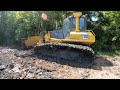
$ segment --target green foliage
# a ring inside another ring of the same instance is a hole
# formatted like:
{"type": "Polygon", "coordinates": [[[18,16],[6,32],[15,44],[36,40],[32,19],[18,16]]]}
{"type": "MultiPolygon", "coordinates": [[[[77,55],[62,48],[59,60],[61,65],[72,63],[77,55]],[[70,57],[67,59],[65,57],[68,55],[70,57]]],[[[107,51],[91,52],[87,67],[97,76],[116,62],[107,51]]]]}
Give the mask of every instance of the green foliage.
{"type": "Polygon", "coordinates": [[[96,39],[97,39],[94,45],[92,45],[92,47],[98,50],[103,51],[111,51],[120,50],[120,42],[119,44],[120,40],[120,26],[119,22],[120,12],[118,11],[108,11],[104,12],[105,11],[101,12],[98,12],[99,21],[95,23],[94,22],[93,28],[92,28],[96,35],[96,39]]]}
{"type": "Polygon", "coordinates": [[[98,51],[98,54],[104,57],[105,56],[111,56],[115,57],[120,55],[120,51],[108,51],[106,52],[102,51],[98,51]]]}
{"type": "Polygon", "coordinates": [[[45,12],[48,16],[48,21],[46,21],[41,18],[41,13],[42,15],[43,11],[1,11],[0,14],[0,45],[4,44],[5,45],[16,44],[16,42],[20,42],[21,40],[21,38],[26,38],[30,36],[36,35],[40,35],[40,36],[44,37],[44,36],[46,32],[46,31],[50,31],[55,29],[56,27],[56,22],[58,26],[58,27],[62,27],[63,21],[64,18],[72,12],[68,11],[45,11],[45,12]]]}

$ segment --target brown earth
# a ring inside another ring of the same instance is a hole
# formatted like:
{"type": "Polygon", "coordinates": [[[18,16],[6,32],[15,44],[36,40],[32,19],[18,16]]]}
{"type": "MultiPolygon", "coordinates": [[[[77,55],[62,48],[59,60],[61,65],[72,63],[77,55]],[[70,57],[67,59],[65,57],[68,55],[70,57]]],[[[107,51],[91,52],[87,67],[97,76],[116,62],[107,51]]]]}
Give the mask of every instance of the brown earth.
{"type": "Polygon", "coordinates": [[[112,57],[113,56],[108,56],[104,57],[98,56],[97,57],[94,62],[92,66],[88,68],[79,67],[79,64],[76,62],[71,62],[63,60],[57,60],[47,59],[39,58],[33,55],[33,51],[32,50],[28,50],[24,51],[16,49],[12,49],[8,47],[0,47],[0,79],[120,79],[120,56],[112,57]]]}

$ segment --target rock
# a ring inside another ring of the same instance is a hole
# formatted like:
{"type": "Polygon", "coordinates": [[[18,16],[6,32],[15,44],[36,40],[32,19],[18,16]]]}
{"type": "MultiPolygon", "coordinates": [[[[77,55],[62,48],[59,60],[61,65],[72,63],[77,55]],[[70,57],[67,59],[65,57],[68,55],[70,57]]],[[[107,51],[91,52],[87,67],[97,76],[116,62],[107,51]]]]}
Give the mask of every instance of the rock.
{"type": "Polygon", "coordinates": [[[89,71],[85,71],[81,73],[81,76],[80,74],[81,79],[87,79],[85,78],[89,77],[90,73],[89,75],[89,71]]]}
{"type": "Polygon", "coordinates": [[[35,75],[31,73],[27,73],[26,77],[24,78],[28,79],[32,79],[34,76],[35,75]]]}
{"type": "Polygon", "coordinates": [[[0,70],[3,70],[7,67],[5,65],[0,65],[0,70]]]}
{"type": "Polygon", "coordinates": [[[54,68],[49,68],[51,67],[48,68],[42,69],[48,72],[56,71],[56,69],[54,68]]]}
{"type": "Polygon", "coordinates": [[[18,57],[20,56],[16,53],[14,53],[14,56],[18,57]]]}
{"type": "Polygon", "coordinates": [[[32,73],[36,72],[36,70],[34,69],[29,69],[29,71],[27,72],[32,73]]]}
{"type": "Polygon", "coordinates": [[[19,67],[16,67],[12,69],[13,71],[17,73],[18,72],[19,73],[20,72],[19,67]]]}
{"type": "Polygon", "coordinates": [[[13,69],[14,68],[14,64],[11,63],[9,66],[10,69],[13,69]]]}
{"type": "Polygon", "coordinates": [[[37,69],[39,70],[36,70],[35,74],[38,74],[43,72],[43,70],[41,69],[37,69]]]}
{"type": "Polygon", "coordinates": [[[38,75],[42,75],[43,73],[44,72],[39,72],[38,75]]]}
{"type": "Polygon", "coordinates": [[[27,73],[23,71],[22,73],[21,71],[21,74],[20,79],[24,79],[26,77],[27,73]]]}

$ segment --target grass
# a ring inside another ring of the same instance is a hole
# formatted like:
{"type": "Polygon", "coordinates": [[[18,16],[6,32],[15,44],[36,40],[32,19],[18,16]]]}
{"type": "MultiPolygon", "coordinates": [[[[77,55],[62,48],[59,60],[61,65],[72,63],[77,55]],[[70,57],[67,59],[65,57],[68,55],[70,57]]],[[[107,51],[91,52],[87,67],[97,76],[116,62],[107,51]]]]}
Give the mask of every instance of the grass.
{"type": "Polygon", "coordinates": [[[120,56],[120,51],[112,51],[106,52],[102,51],[98,51],[97,53],[102,56],[110,56],[115,57],[116,56],[120,56]]]}

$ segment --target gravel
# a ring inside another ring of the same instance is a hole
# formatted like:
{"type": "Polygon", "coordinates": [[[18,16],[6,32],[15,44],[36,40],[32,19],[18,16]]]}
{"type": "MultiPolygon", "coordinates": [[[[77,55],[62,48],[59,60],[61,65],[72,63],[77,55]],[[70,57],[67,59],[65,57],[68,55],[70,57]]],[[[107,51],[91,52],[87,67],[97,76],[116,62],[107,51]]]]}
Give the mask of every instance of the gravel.
{"type": "Polygon", "coordinates": [[[104,58],[99,56],[96,58],[93,64],[90,68],[85,68],[79,67],[78,63],[73,63],[74,65],[66,63],[66,61],[64,60],[57,62],[55,60],[49,59],[50,60],[46,59],[40,58],[33,55],[33,51],[32,50],[28,50],[24,51],[22,50],[12,49],[8,47],[0,47],[0,79],[120,79],[120,56],[112,57],[113,56],[108,56],[104,58]]]}

